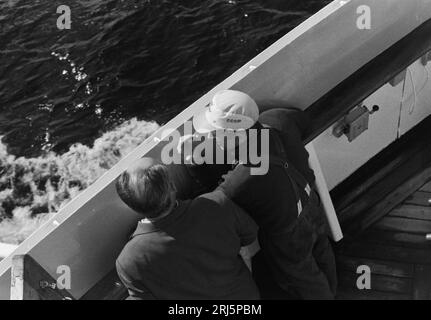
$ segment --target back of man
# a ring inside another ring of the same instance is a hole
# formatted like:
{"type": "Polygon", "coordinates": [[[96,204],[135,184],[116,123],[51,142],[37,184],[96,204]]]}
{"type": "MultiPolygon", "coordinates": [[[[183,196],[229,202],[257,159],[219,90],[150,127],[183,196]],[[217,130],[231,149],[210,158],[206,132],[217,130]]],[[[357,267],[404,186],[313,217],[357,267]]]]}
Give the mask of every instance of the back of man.
{"type": "Polygon", "coordinates": [[[241,247],[251,244],[257,238],[257,227],[253,220],[230,200],[220,190],[188,201],[180,202],[171,214],[156,223],[144,223],[140,222],[132,238],[120,255],[117,261],[117,270],[123,283],[127,286],[132,298],[139,299],[259,299],[259,294],[250,272],[241,258],[239,252],[241,247]]]}
{"type": "Polygon", "coordinates": [[[262,124],[266,124],[279,130],[270,130],[270,165],[268,173],[262,176],[250,175],[250,168],[243,165],[238,166],[226,176],[224,181],[219,188],[244,209],[253,217],[260,227],[259,238],[262,250],[257,259],[265,260],[272,276],[268,277],[264,274],[268,269],[255,269],[263,297],[273,299],[278,298],[333,299],[335,287],[335,267],[331,250],[327,237],[323,232],[324,224],[324,217],[318,206],[318,199],[309,197],[306,190],[297,188],[297,183],[290,173],[294,170],[295,174],[312,186],[314,182],[314,175],[308,164],[308,155],[302,143],[301,134],[306,127],[306,121],[302,113],[272,110],[262,114],[259,120],[262,124]],[[280,148],[284,150],[284,156],[280,154],[280,148]]]}

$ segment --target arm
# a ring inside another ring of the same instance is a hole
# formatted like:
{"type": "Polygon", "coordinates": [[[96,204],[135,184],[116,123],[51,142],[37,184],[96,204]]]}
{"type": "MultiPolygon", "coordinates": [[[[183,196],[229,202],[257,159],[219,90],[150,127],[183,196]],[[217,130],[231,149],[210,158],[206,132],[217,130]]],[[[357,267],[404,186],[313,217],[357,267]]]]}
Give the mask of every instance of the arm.
{"type": "Polygon", "coordinates": [[[249,270],[252,271],[252,266],[251,259],[260,249],[257,237],[258,228],[255,222],[244,210],[234,203],[231,199],[239,196],[239,191],[240,185],[248,176],[248,169],[243,166],[239,166],[237,170],[233,170],[223,177],[225,181],[221,185],[215,192],[223,194],[223,197],[227,198],[227,201],[231,203],[232,210],[235,214],[237,229],[241,239],[241,249],[239,253],[249,270]],[[233,179],[226,179],[229,177],[233,179]]]}
{"type": "Polygon", "coordinates": [[[241,206],[247,203],[250,199],[249,188],[247,187],[250,183],[252,178],[250,168],[244,165],[240,164],[226,174],[222,176],[222,181],[217,190],[221,191],[230,199],[241,206]]]}
{"type": "Polygon", "coordinates": [[[254,220],[241,208],[228,198],[226,194],[220,189],[217,190],[208,195],[213,201],[217,202],[223,212],[230,212],[233,214],[235,229],[240,239],[241,249],[239,253],[251,271],[251,259],[257,252],[260,249],[257,240],[258,227],[254,220]]]}
{"type": "Polygon", "coordinates": [[[257,239],[255,239],[255,241],[251,244],[250,245],[241,247],[240,254],[245,263],[249,269],[251,272],[252,270],[252,259],[257,253],[260,249],[260,247],[259,243],[257,239]]]}
{"type": "Polygon", "coordinates": [[[251,272],[252,270],[252,258],[260,249],[260,247],[257,239],[258,227],[254,220],[239,207],[234,203],[230,200],[229,200],[235,208],[234,210],[236,217],[236,221],[238,233],[241,239],[241,246],[240,255],[244,261],[244,262],[251,272]]]}
{"type": "Polygon", "coordinates": [[[258,231],[258,227],[254,220],[240,207],[228,197],[226,193],[222,190],[218,188],[213,192],[205,195],[205,197],[217,203],[219,206],[222,212],[230,213],[232,215],[234,224],[235,224],[235,229],[240,239],[241,245],[242,247],[251,245],[256,239],[258,231]]]}
{"type": "Polygon", "coordinates": [[[240,208],[233,203],[237,208],[236,216],[237,228],[239,234],[241,238],[241,246],[240,254],[246,265],[252,272],[252,264],[251,259],[260,249],[257,237],[258,227],[254,220],[240,208]]]}

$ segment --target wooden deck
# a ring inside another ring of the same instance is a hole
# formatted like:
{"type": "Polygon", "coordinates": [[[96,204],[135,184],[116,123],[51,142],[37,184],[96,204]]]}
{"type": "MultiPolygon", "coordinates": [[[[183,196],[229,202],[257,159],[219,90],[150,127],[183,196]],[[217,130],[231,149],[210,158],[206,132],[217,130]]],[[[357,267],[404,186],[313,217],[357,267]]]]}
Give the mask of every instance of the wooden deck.
{"type": "Polygon", "coordinates": [[[380,300],[397,299],[401,300],[424,299],[431,299],[431,241],[426,239],[426,235],[431,233],[431,182],[428,182],[393,210],[353,239],[343,240],[336,248],[339,279],[338,299],[376,299],[380,300]],[[355,273],[359,265],[368,265],[371,270],[371,290],[358,290],[356,283],[360,274],[355,273]]]}

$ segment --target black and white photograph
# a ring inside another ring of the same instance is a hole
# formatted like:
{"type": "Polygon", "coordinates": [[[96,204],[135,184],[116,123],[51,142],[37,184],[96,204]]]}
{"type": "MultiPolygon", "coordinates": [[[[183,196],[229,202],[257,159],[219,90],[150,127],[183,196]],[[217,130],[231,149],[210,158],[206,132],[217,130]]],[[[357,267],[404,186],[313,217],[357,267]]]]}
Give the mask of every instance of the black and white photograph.
{"type": "Polygon", "coordinates": [[[159,300],[163,304],[148,304],[159,316],[192,318],[269,317],[268,301],[283,309],[287,301],[314,300],[431,300],[431,0],[0,0],[0,300],[159,300]]]}

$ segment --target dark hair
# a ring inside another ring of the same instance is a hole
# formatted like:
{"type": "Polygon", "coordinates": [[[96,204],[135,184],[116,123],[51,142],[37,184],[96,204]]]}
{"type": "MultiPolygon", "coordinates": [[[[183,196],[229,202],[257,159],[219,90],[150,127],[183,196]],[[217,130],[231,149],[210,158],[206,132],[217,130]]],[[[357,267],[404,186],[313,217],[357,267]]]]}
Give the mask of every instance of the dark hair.
{"type": "Polygon", "coordinates": [[[133,210],[149,218],[155,218],[167,210],[171,206],[172,202],[171,196],[172,186],[166,166],[158,164],[147,168],[137,169],[133,170],[132,172],[126,171],[117,179],[116,186],[117,192],[121,199],[133,210]]]}

